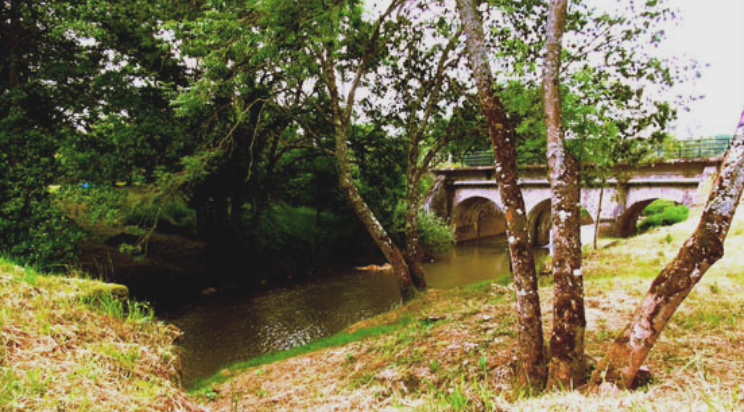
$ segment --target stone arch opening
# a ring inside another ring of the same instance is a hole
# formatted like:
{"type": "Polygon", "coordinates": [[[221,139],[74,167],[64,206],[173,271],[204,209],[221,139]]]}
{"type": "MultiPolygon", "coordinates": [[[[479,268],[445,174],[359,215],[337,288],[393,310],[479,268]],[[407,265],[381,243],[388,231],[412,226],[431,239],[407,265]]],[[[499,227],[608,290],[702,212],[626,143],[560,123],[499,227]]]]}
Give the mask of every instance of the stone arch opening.
{"type": "Polygon", "coordinates": [[[651,198],[638,201],[626,209],[621,216],[618,223],[617,234],[621,237],[629,237],[638,234],[638,224],[645,209],[654,202],[658,200],[666,200],[678,206],[684,204],[675,200],[660,198],[651,198]]]}
{"type": "Polygon", "coordinates": [[[503,213],[493,201],[484,197],[472,197],[462,201],[455,206],[452,217],[452,224],[454,225],[455,235],[457,242],[462,242],[500,235],[506,233],[506,221],[503,213]]]}
{"type": "Polygon", "coordinates": [[[550,244],[551,214],[551,199],[546,199],[535,205],[528,216],[529,230],[530,236],[533,246],[544,246],[550,244]]]}
{"type": "MultiPolygon", "coordinates": [[[[551,199],[546,199],[535,205],[529,215],[529,228],[533,246],[545,246],[550,243],[551,217],[551,199]]],[[[582,206],[580,209],[580,222],[582,234],[582,238],[593,235],[594,225],[594,220],[589,212],[582,206]]]]}

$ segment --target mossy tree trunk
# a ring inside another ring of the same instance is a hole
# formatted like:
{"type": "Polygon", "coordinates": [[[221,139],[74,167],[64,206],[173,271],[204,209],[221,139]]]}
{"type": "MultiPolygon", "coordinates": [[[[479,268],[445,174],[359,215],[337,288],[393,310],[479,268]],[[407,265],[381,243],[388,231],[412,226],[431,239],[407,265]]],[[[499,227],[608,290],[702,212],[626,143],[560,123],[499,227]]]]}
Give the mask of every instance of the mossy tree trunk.
{"type": "Polygon", "coordinates": [[[488,124],[494,153],[496,177],[499,182],[498,189],[504,205],[506,221],[506,233],[509,240],[510,261],[513,269],[517,300],[519,339],[518,365],[516,377],[518,385],[543,386],[546,378],[546,368],[540,306],[537,285],[537,280],[523,197],[519,186],[514,135],[508,125],[504,106],[493,90],[494,81],[488,61],[488,52],[481,20],[475,0],[457,0],[457,7],[466,41],[468,59],[477,87],[479,104],[488,124]]]}
{"type": "Polygon", "coordinates": [[[563,127],[559,76],[561,64],[562,38],[565,27],[568,0],[550,0],[543,72],[543,102],[547,132],[547,150],[551,191],[551,229],[553,244],[552,266],[554,282],[553,329],[550,341],[550,354],[548,387],[572,388],[582,384],[585,380],[584,335],[586,324],[584,309],[583,284],[580,233],[580,199],[579,164],[568,151],[565,142],[565,131],[563,127]]]}
{"type": "Polygon", "coordinates": [[[743,111],[736,131],[726,154],[696,230],[685,242],[674,259],[668,264],[654,280],[649,290],[629,323],[616,339],[608,352],[600,362],[591,380],[596,384],[608,381],[627,388],[631,387],[639,369],[670,319],[683,301],[709,268],[723,256],[725,239],[741,197],[744,186],[744,111],[743,111]]]}

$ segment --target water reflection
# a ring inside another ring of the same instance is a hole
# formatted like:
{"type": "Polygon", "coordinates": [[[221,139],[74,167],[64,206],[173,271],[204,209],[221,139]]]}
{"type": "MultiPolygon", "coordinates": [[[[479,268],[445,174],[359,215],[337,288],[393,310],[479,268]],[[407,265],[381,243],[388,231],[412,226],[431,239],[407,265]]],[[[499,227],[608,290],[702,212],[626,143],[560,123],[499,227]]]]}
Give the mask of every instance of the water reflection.
{"type": "MultiPolygon", "coordinates": [[[[333,334],[357,322],[388,310],[401,300],[393,275],[368,272],[347,271],[334,273],[292,286],[270,290],[257,295],[244,292],[236,292],[208,297],[176,310],[158,314],[185,332],[181,346],[185,352],[183,369],[185,385],[193,383],[195,379],[211,375],[225,365],[271,352],[284,350],[305,344],[315,339],[333,334]]],[[[507,245],[502,237],[460,245],[450,254],[425,265],[427,280],[431,288],[451,288],[498,277],[509,273],[507,245]]],[[[536,249],[536,256],[543,256],[548,252],[544,249],[536,249]]]]}
{"type": "MultiPolygon", "coordinates": [[[[430,287],[444,289],[456,287],[491,279],[498,278],[510,273],[508,250],[508,243],[504,237],[500,236],[457,245],[452,252],[447,255],[438,257],[436,261],[424,265],[427,281],[430,287]]],[[[534,248],[535,261],[538,262],[548,254],[548,248],[534,248]]]]}
{"type": "Polygon", "coordinates": [[[305,344],[317,338],[331,335],[358,321],[386,311],[401,300],[394,278],[385,274],[351,271],[332,274],[288,287],[274,289],[258,295],[237,292],[209,297],[172,311],[158,314],[185,332],[181,345],[184,352],[183,376],[185,385],[191,384],[197,378],[209,376],[225,365],[271,352],[284,350],[305,344]]]}

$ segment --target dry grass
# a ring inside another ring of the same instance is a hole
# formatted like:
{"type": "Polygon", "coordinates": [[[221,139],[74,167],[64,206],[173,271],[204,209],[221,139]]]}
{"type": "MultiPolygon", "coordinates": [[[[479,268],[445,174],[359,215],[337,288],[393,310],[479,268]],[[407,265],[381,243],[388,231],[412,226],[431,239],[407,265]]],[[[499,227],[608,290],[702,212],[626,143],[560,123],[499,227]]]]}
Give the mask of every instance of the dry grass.
{"type": "MultiPolygon", "coordinates": [[[[584,390],[560,391],[529,396],[511,388],[511,365],[516,350],[513,290],[496,285],[481,284],[452,291],[431,291],[411,304],[354,327],[359,328],[394,323],[403,316],[416,320],[391,333],[341,347],[324,350],[247,370],[217,387],[204,402],[216,411],[683,411],[744,411],[744,261],[740,253],[744,248],[744,213],[739,213],[726,244],[727,255],[713,267],[685,302],[652,352],[647,363],[655,378],[649,385],[634,391],[605,390],[600,393],[588,393],[584,390]]],[[[596,358],[602,355],[615,335],[625,324],[653,278],[695,227],[699,214],[688,221],[672,227],[658,229],[632,239],[620,241],[605,249],[586,252],[587,352],[596,358]]],[[[550,287],[541,288],[544,314],[551,311],[550,287]]],[[[546,316],[546,330],[550,330],[550,316],[546,316]]]]}
{"type": "Polygon", "coordinates": [[[40,275],[30,269],[18,267],[7,261],[0,260],[0,411],[194,411],[201,410],[182,393],[177,384],[179,358],[174,351],[173,342],[179,332],[153,320],[148,312],[141,307],[135,307],[127,312],[117,296],[125,292],[123,288],[92,281],[40,275]]]}

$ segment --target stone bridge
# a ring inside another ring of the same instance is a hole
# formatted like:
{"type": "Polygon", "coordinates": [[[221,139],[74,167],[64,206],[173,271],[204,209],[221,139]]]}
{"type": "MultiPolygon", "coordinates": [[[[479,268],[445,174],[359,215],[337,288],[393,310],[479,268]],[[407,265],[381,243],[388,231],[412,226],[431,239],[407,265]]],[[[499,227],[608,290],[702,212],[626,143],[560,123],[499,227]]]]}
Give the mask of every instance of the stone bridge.
{"type": "MultiPolygon", "coordinates": [[[[637,221],[644,208],[654,200],[665,199],[691,207],[705,204],[714,177],[721,162],[721,158],[669,160],[636,166],[626,165],[618,166],[612,175],[619,177],[608,180],[605,184],[600,208],[600,187],[582,188],[581,203],[586,212],[582,224],[600,220],[600,233],[604,235],[625,237],[635,234],[637,221]]],[[[505,219],[494,168],[490,166],[475,167],[443,168],[432,170],[437,182],[425,203],[425,207],[447,220],[453,227],[458,241],[466,241],[505,233],[505,219]]],[[[550,190],[546,165],[524,165],[520,174],[520,183],[529,220],[532,241],[536,245],[549,244],[550,220],[550,190]]]]}

